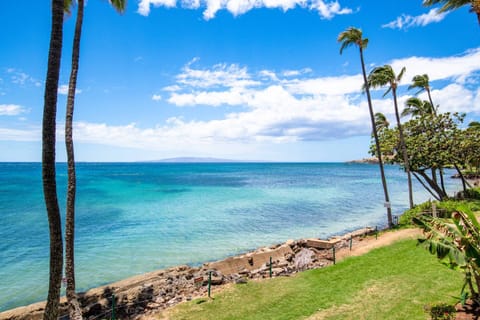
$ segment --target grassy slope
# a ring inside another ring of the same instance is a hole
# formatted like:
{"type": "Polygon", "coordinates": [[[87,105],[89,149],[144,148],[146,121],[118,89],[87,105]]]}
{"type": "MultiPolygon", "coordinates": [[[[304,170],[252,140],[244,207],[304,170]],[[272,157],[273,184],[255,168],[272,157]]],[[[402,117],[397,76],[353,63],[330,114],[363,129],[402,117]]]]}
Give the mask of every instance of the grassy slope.
{"type": "Polygon", "coordinates": [[[462,274],[449,269],[440,263],[424,249],[416,247],[416,241],[406,240],[373,251],[363,256],[349,258],[331,267],[304,272],[292,277],[287,277],[258,282],[252,281],[247,284],[235,286],[215,295],[213,300],[199,299],[178,306],[166,314],[157,315],[159,319],[221,319],[377,319],[424,319],[428,318],[423,306],[442,302],[451,303],[455,301],[451,296],[458,296],[462,283],[462,274]]]}

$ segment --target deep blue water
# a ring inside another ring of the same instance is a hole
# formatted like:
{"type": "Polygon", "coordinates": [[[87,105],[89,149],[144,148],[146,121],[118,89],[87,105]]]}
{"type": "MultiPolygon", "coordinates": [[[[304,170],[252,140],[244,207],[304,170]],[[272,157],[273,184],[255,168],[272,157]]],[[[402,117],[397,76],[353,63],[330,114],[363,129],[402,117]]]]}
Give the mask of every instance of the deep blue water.
{"type": "MultiPolygon", "coordinates": [[[[367,226],[385,226],[386,220],[382,189],[377,165],[330,163],[225,163],[205,164],[127,163],[79,163],[77,167],[76,254],[77,289],[84,290],[134,275],[179,264],[197,265],[207,261],[219,259],[258,247],[305,237],[325,237],[367,226]]],[[[43,200],[40,163],[0,163],[0,311],[46,299],[47,294],[49,245],[47,216],[43,200]]],[[[408,197],[405,174],[396,166],[387,166],[386,170],[394,215],[406,210],[408,197]]],[[[60,206],[64,209],[66,186],[66,164],[59,164],[57,169],[60,206]]],[[[415,185],[415,203],[427,200],[428,196],[419,185],[415,185]]],[[[449,190],[459,190],[457,181],[449,180],[449,190]]]]}

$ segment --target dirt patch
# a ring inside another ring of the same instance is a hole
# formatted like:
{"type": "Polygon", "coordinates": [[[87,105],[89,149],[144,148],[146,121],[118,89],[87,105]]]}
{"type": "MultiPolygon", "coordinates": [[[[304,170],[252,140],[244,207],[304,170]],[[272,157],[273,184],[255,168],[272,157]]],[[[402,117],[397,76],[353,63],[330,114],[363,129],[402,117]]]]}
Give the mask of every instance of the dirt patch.
{"type": "Polygon", "coordinates": [[[366,238],[360,238],[354,242],[353,242],[351,251],[349,248],[343,248],[337,251],[337,260],[341,260],[347,257],[354,256],[359,256],[364,254],[374,249],[389,245],[397,241],[405,239],[416,239],[422,235],[422,231],[419,229],[401,229],[403,230],[392,231],[386,232],[378,235],[378,239],[374,236],[364,237],[366,238]]]}

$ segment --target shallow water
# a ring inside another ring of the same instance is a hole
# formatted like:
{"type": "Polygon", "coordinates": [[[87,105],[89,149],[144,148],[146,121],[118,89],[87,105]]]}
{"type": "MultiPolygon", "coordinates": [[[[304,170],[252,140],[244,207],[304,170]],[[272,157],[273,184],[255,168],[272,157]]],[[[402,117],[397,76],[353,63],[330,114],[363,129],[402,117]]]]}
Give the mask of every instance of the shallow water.
{"type": "MultiPolygon", "coordinates": [[[[258,247],[305,237],[325,237],[367,226],[385,226],[386,218],[378,165],[331,163],[306,164],[296,163],[175,164],[157,163],[82,163],[77,165],[76,256],[77,287],[79,291],[145,272],[180,264],[196,265],[246,251],[258,247]]],[[[41,163],[0,163],[0,303],[0,311],[46,299],[48,282],[48,226],[41,185],[41,163]]],[[[397,166],[387,166],[386,170],[394,214],[400,214],[409,205],[405,174],[397,166]]],[[[58,164],[59,197],[62,213],[65,202],[66,169],[64,164],[58,164]]],[[[428,196],[419,185],[415,185],[415,203],[427,200],[428,196]]],[[[452,192],[459,189],[458,181],[449,180],[449,188],[452,192]]]]}

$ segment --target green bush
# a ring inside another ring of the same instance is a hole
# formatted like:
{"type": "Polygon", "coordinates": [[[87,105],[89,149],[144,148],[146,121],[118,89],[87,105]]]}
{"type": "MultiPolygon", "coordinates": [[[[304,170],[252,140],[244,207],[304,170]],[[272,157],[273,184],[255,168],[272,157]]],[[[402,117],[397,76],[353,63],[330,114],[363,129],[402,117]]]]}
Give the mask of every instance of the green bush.
{"type": "MultiPolygon", "coordinates": [[[[426,211],[431,211],[432,203],[435,203],[440,214],[443,211],[444,217],[450,217],[452,212],[457,211],[465,211],[480,212],[480,198],[477,200],[446,200],[441,202],[435,201],[428,201],[415,206],[414,208],[406,211],[400,216],[399,221],[399,226],[409,226],[413,225],[412,218],[426,211]]],[[[480,188],[470,189],[471,190],[480,197],[480,188]]]]}
{"type": "Polygon", "coordinates": [[[431,211],[432,201],[428,201],[417,205],[413,208],[406,211],[400,216],[399,221],[399,226],[410,226],[414,223],[412,223],[412,218],[425,211],[431,211]]]}
{"type": "Polygon", "coordinates": [[[467,189],[465,193],[464,194],[465,198],[470,199],[480,200],[480,188],[474,188],[470,189],[467,189]]]}
{"type": "Polygon", "coordinates": [[[451,320],[455,319],[455,315],[456,311],[454,306],[445,304],[440,304],[438,305],[432,306],[430,309],[430,315],[432,320],[451,320]]]}

